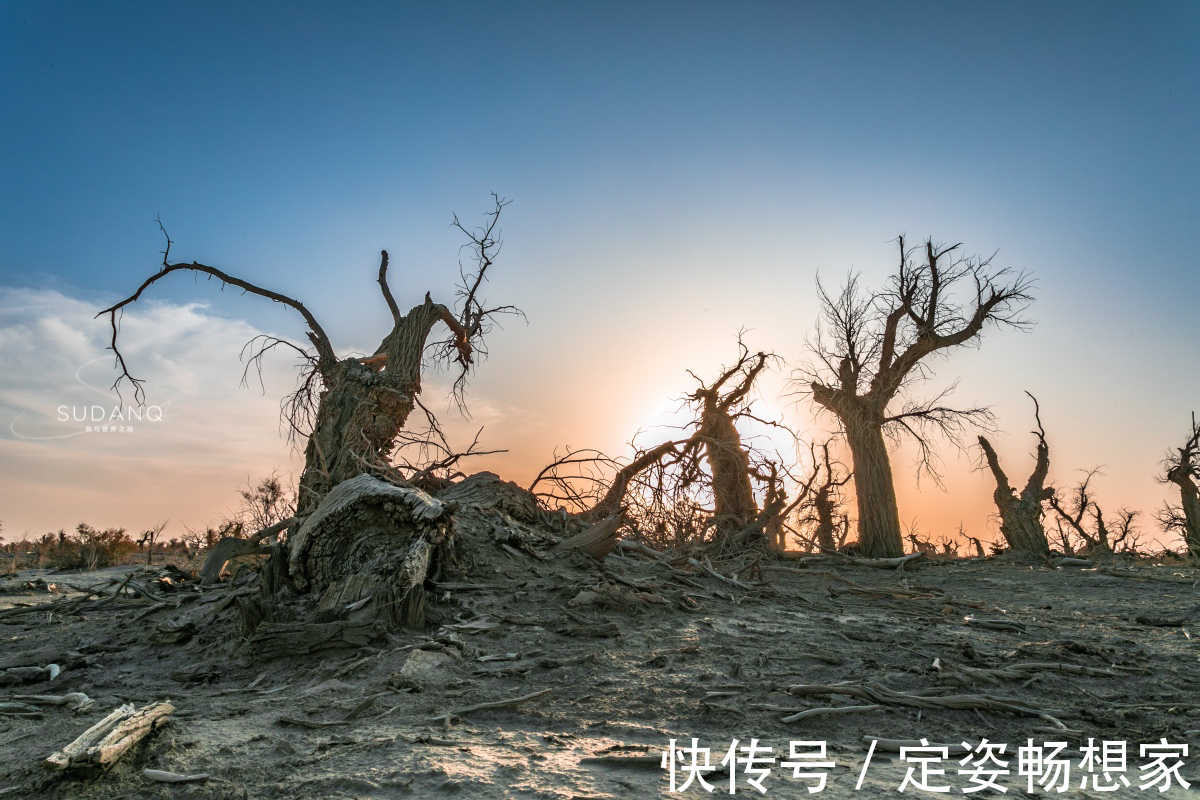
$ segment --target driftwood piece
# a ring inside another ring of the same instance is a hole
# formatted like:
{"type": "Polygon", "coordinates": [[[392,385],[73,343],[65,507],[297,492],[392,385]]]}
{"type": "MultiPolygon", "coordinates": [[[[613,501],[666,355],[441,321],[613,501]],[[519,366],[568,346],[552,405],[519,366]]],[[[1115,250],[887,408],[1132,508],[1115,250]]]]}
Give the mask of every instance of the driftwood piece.
{"type": "Polygon", "coordinates": [[[870,704],[865,705],[813,708],[782,718],[780,722],[789,723],[819,716],[828,716],[867,712],[879,710],[884,707],[879,704],[870,704]]]}
{"type": "Polygon", "coordinates": [[[40,705],[65,705],[78,713],[86,712],[95,706],[95,701],[82,692],[71,692],[61,695],[14,695],[11,700],[40,705]]]}
{"type": "Polygon", "coordinates": [[[815,563],[828,563],[886,569],[900,569],[923,558],[926,553],[920,552],[893,558],[862,558],[839,553],[834,553],[815,555],[783,552],[776,554],[782,558],[795,560],[802,564],[815,563]]]}
{"type": "Polygon", "coordinates": [[[1143,570],[1136,570],[1119,567],[1102,567],[1097,572],[1116,577],[1122,577],[1142,581],[1163,582],[1190,585],[1194,587],[1200,584],[1200,577],[1190,578],[1175,575],[1169,576],[1159,576],[1143,570]]]}
{"type": "Polygon", "coordinates": [[[143,776],[148,779],[156,782],[176,784],[185,783],[199,783],[206,782],[210,777],[209,773],[186,774],[181,774],[147,768],[143,770],[143,776]]]}
{"type": "Polygon", "coordinates": [[[44,759],[44,766],[60,770],[79,767],[109,767],[127,751],[164,722],[174,710],[172,703],[166,701],[154,703],[137,710],[132,704],[123,705],[94,725],[65,747],[44,759]]]}
{"type": "Polygon", "coordinates": [[[543,696],[553,691],[552,687],[514,698],[481,703],[454,710],[442,715],[432,718],[432,721],[449,721],[450,717],[461,716],[480,711],[514,707],[543,696]]]}
{"type": "Polygon", "coordinates": [[[693,558],[688,558],[688,564],[699,569],[710,576],[737,589],[744,591],[750,591],[754,588],[733,578],[722,575],[714,570],[712,567],[693,558]]]}
{"type": "Polygon", "coordinates": [[[1133,620],[1139,624],[1154,627],[1183,627],[1195,624],[1200,614],[1200,603],[1186,609],[1178,611],[1168,615],[1136,615],[1133,620]]]}
{"type": "Polygon", "coordinates": [[[1011,620],[980,619],[973,617],[966,617],[963,622],[969,626],[989,630],[1013,632],[1025,632],[1026,628],[1023,624],[1011,620]]]}
{"type": "Polygon", "coordinates": [[[234,558],[247,555],[270,555],[270,548],[259,544],[264,539],[276,535],[290,527],[298,521],[294,516],[261,530],[247,538],[227,537],[220,539],[209,552],[200,571],[201,584],[210,585],[217,583],[227,563],[234,558]]]}
{"type": "Polygon", "coordinates": [[[934,661],[934,669],[941,673],[944,679],[964,685],[968,685],[975,682],[996,683],[1007,680],[1024,680],[1043,672],[1056,672],[1084,676],[1117,677],[1132,670],[1117,671],[1113,669],[1100,668],[1061,662],[1022,662],[996,668],[980,668],[959,664],[950,664],[939,659],[934,661]]]}
{"type": "Polygon", "coordinates": [[[5,670],[14,667],[20,667],[40,665],[59,660],[59,658],[63,653],[63,648],[51,646],[26,651],[22,653],[10,655],[0,660],[0,670],[5,670]]]}
{"type": "Polygon", "coordinates": [[[15,667],[6,670],[0,671],[0,686],[17,685],[29,683],[37,683],[54,680],[62,670],[58,664],[50,664],[44,667],[33,666],[15,667]]]}
{"type": "Polygon", "coordinates": [[[355,648],[366,646],[380,634],[377,626],[370,622],[337,621],[326,623],[261,623],[250,640],[257,657],[264,660],[296,656],[330,649],[355,648]]]}
{"type": "Polygon", "coordinates": [[[929,695],[901,692],[876,684],[854,684],[847,683],[828,685],[794,685],[785,690],[792,695],[839,694],[882,705],[903,706],[927,710],[938,709],[974,709],[1003,712],[1043,719],[1064,730],[1066,726],[1048,712],[1025,705],[1019,701],[982,694],[958,695],[929,695]]]}

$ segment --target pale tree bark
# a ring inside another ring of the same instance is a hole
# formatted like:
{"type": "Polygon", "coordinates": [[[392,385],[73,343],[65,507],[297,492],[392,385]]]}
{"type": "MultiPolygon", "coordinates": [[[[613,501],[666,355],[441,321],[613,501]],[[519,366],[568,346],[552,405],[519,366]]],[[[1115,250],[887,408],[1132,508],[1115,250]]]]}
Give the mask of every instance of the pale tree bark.
{"type": "Polygon", "coordinates": [[[981,435],[978,440],[997,485],[993,495],[1001,520],[1001,532],[1010,550],[1045,555],[1049,554],[1050,550],[1043,525],[1044,511],[1043,504],[1054,495],[1053,489],[1045,485],[1049,468],[1049,451],[1041,421],[1036,398],[1027,392],[1035,404],[1035,417],[1038,425],[1035,467],[1019,495],[1011,485],[999,462],[997,454],[989,441],[981,435]]]}
{"type": "Polygon", "coordinates": [[[939,433],[958,445],[968,425],[987,425],[992,418],[987,408],[955,409],[942,404],[949,390],[923,401],[907,401],[896,411],[891,405],[905,397],[908,384],[929,374],[928,361],[932,355],[975,342],[988,323],[1018,327],[1028,325],[1019,314],[1031,299],[1029,277],[991,268],[989,259],[956,256],[957,245],[941,248],[928,239],[924,246],[924,264],[912,260],[917,249],[907,249],[903,236],[899,239],[900,265],[887,290],[876,293],[862,292],[853,274],[836,299],[819,286],[823,314],[812,349],[816,359],[800,373],[815,403],[836,415],[851,452],[859,517],[859,551],[867,557],[895,557],[903,554],[902,535],[890,461],[884,435],[915,437],[921,455],[918,470],[940,480],[931,436],[939,433]]]}

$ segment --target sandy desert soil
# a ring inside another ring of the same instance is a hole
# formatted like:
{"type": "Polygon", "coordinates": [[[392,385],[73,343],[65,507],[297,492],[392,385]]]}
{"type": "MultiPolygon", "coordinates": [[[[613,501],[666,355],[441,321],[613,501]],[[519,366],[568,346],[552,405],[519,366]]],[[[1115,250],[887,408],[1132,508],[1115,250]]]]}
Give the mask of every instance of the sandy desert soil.
{"type": "MultiPolygon", "coordinates": [[[[255,592],[254,578],[206,590],[184,584],[159,603],[123,596],[99,605],[131,568],[80,574],[23,573],[0,583],[0,609],[83,597],[24,589],[32,579],[107,589],[75,609],[0,616],[0,669],[59,664],[56,679],[0,687],[0,704],[26,696],[83,692],[96,704],[83,714],[62,706],[39,706],[37,717],[0,715],[0,797],[91,798],[614,798],[706,795],[697,785],[673,794],[660,758],[670,739],[709,748],[717,765],[735,739],[773,748],[765,796],[806,798],[815,781],[781,767],[792,741],[825,741],[830,768],[823,797],[893,797],[910,769],[919,777],[920,763],[877,748],[857,789],[868,750],[863,737],[1005,743],[1009,770],[981,796],[1027,796],[1015,754],[1016,746],[1065,739],[1072,768],[1068,797],[1191,796],[1200,788],[1200,646],[1190,630],[1200,611],[1199,569],[1166,566],[1066,567],[1001,559],[922,562],[900,571],[824,565],[804,566],[801,574],[769,570],[749,590],[637,556],[611,556],[601,565],[580,556],[543,563],[500,550],[465,583],[440,585],[430,610],[444,619],[426,632],[388,632],[362,647],[264,661],[236,630],[236,598],[255,592]],[[47,770],[41,762],[121,703],[148,704],[166,698],[177,708],[166,723],[105,773],[80,777],[47,770]],[[1080,749],[1089,739],[1128,742],[1127,787],[1113,793],[1080,788],[1080,749]],[[1163,740],[1192,748],[1178,772],[1194,789],[1145,790],[1138,745],[1163,740]],[[887,700],[877,709],[780,721],[803,709],[871,705],[851,687],[871,686],[887,700]],[[1010,705],[974,709],[918,708],[911,703],[963,695],[1001,699],[1010,705]],[[144,777],[144,769],[211,776],[204,783],[162,784],[144,777]],[[838,684],[839,694],[788,694],[788,686],[838,684]],[[461,711],[475,705],[538,694],[508,708],[461,711]]],[[[948,784],[954,796],[976,786],[953,755],[928,785],[948,784]]],[[[734,765],[735,794],[758,796],[741,767],[734,765]]],[[[707,773],[716,795],[729,793],[729,772],[707,773]]]]}

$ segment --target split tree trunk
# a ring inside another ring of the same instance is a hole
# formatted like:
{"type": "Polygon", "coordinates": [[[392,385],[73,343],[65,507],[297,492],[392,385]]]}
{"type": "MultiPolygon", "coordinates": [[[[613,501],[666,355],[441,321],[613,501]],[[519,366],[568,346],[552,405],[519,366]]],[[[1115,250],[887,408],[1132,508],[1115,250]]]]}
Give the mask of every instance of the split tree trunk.
{"type": "Polygon", "coordinates": [[[1036,467],[1020,495],[1012,488],[1006,475],[1000,465],[997,454],[989,441],[980,435],[978,440],[997,484],[993,497],[1001,517],[1001,531],[1010,550],[1048,556],[1050,549],[1042,522],[1044,514],[1043,502],[1053,494],[1053,490],[1044,486],[1049,464],[1048,448],[1044,439],[1038,443],[1036,467]]]}

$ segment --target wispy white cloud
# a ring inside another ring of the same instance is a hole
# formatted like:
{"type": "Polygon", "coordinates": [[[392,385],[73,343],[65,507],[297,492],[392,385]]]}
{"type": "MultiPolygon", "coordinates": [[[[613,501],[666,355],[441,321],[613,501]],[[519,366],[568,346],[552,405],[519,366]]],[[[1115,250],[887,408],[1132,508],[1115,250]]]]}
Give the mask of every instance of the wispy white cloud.
{"type": "Polygon", "coordinates": [[[0,288],[0,373],[6,376],[0,395],[0,518],[10,535],[72,526],[80,521],[137,528],[169,516],[174,530],[218,517],[232,505],[235,487],[276,467],[293,468],[292,457],[278,431],[279,398],[294,384],[294,367],[284,355],[265,361],[262,390],[253,371],[248,387],[241,387],[243,344],[261,332],[246,322],[219,317],[203,304],[142,303],[121,318],[120,347],[133,375],[145,379],[146,405],[139,421],[130,417],[132,392],[125,386],[122,399],[110,388],[117,374],[107,345],[111,333],[106,319],[93,318],[102,303],[47,290],[0,288]],[[106,425],[133,429],[96,433],[94,425],[106,425]],[[91,423],[92,416],[114,416],[121,418],[91,423]]]}

